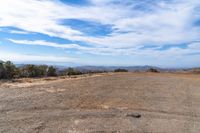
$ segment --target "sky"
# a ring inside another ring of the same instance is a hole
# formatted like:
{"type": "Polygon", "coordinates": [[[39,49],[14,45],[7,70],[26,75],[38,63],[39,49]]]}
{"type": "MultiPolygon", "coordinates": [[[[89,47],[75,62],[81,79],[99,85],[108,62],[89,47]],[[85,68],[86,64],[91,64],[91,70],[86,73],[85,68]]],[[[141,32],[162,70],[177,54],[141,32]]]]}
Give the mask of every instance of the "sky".
{"type": "Polygon", "coordinates": [[[149,65],[163,67],[200,67],[200,0],[13,0],[0,0],[0,60],[10,60],[16,63],[33,63],[59,65],[71,66],[76,65],[115,66],[128,66],[149,65]]]}

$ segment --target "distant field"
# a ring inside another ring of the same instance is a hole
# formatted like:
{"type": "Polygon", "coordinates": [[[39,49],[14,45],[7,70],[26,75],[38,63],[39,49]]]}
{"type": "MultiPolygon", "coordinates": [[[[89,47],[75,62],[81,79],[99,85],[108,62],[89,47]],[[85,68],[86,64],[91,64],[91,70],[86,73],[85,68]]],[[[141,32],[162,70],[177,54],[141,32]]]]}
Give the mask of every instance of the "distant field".
{"type": "Polygon", "coordinates": [[[8,132],[25,133],[29,132],[38,133],[55,133],[72,132],[76,133],[89,132],[112,132],[157,133],[200,133],[200,75],[196,74],[181,74],[159,73],[108,73],[89,76],[81,76],[70,78],[61,78],[57,79],[53,78],[43,79],[32,79],[20,80],[14,83],[8,82],[1,82],[0,87],[0,132],[8,132]],[[138,114],[142,116],[140,117],[134,116],[138,114]]]}

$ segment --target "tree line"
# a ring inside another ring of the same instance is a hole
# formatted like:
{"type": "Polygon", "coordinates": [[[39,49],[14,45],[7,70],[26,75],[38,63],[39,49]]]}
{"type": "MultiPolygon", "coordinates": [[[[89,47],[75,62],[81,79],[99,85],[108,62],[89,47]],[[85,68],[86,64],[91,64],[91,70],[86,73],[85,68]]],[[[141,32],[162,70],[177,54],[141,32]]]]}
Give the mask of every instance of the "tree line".
{"type": "Polygon", "coordinates": [[[42,65],[37,65],[29,64],[18,67],[10,61],[5,61],[7,62],[0,61],[0,79],[5,79],[22,78],[26,78],[31,77],[29,78],[40,77],[58,76],[74,75],[78,75],[83,74],[80,71],[76,70],[73,68],[68,68],[63,70],[59,70],[55,67],[54,66],[42,65]]]}
{"type": "MultiPolygon", "coordinates": [[[[10,61],[5,61],[7,62],[1,61],[0,62],[0,79],[6,79],[23,78],[31,78],[44,77],[61,76],[66,76],[87,74],[100,73],[109,72],[107,71],[95,70],[81,71],[77,69],[71,67],[64,69],[60,70],[53,66],[43,65],[36,65],[30,64],[19,66],[18,67],[13,63],[10,61]]],[[[124,69],[115,69],[114,72],[128,72],[128,70],[124,69]]]]}

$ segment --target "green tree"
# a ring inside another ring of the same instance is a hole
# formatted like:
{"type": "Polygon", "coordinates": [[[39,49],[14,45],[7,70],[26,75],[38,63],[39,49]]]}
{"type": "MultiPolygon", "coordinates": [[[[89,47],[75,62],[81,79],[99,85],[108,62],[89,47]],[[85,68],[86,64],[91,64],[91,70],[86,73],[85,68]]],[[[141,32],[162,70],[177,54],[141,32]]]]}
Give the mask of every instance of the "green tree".
{"type": "Polygon", "coordinates": [[[26,70],[27,68],[28,76],[29,77],[37,77],[37,75],[36,66],[34,65],[27,65],[26,70]]]}
{"type": "Polygon", "coordinates": [[[25,66],[21,68],[21,76],[24,77],[37,77],[39,72],[38,73],[37,66],[30,64],[26,65],[25,66]]]}
{"type": "Polygon", "coordinates": [[[6,70],[5,72],[4,63],[2,60],[0,63],[0,79],[1,79],[5,78],[6,70]]]}
{"type": "Polygon", "coordinates": [[[15,74],[15,78],[20,78],[21,77],[21,73],[22,73],[20,68],[18,67],[16,67],[15,74]]]}
{"type": "Polygon", "coordinates": [[[52,67],[54,66],[50,66],[48,67],[47,76],[57,76],[56,72],[56,68],[52,67]]]}
{"type": "Polygon", "coordinates": [[[46,65],[41,65],[37,66],[36,70],[37,68],[37,74],[39,77],[43,77],[47,76],[47,72],[48,66],[46,65]]]}
{"type": "Polygon", "coordinates": [[[67,75],[70,75],[68,76],[72,75],[76,75],[76,73],[74,69],[70,67],[67,69],[67,75]]]}
{"type": "Polygon", "coordinates": [[[4,63],[4,66],[6,73],[5,77],[9,79],[14,78],[14,77],[16,73],[16,66],[10,61],[8,61],[4,63]]]}
{"type": "Polygon", "coordinates": [[[124,69],[122,69],[118,68],[120,69],[115,69],[114,72],[128,72],[128,70],[124,69]]]}
{"type": "Polygon", "coordinates": [[[147,70],[148,72],[159,73],[159,72],[160,71],[155,68],[151,68],[147,70]]]}
{"type": "Polygon", "coordinates": [[[77,75],[84,74],[78,70],[75,69],[71,67],[68,68],[63,70],[59,72],[60,77],[61,76],[63,76],[70,75],[68,76],[73,75],[77,75]]]}

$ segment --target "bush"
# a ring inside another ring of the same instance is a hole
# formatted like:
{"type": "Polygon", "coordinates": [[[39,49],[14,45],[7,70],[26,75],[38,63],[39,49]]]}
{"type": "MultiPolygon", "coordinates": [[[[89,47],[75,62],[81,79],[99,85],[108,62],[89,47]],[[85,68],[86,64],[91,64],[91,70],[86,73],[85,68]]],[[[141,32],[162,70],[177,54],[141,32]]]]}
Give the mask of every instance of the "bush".
{"type": "Polygon", "coordinates": [[[196,68],[192,69],[192,72],[196,74],[200,74],[200,68],[196,68]]]}
{"type": "Polygon", "coordinates": [[[159,73],[159,71],[158,70],[154,68],[151,68],[146,71],[148,72],[159,73]]]}
{"type": "Polygon", "coordinates": [[[6,75],[6,71],[4,66],[4,62],[0,62],[0,79],[7,78],[5,77],[6,75]]]}
{"type": "Polygon", "coordinates": [[[10,79],[14,78],[15,74],[16,76],[16,71],[17,69],[15,65],[10,61],[5,62],[1,61],[0,64],[0,79],[10,79]]]}
{"type": "Polygon", "coordinates": [[[115,69],[114,72],[128,72],[128,70],[124,69],[115,69]]]}
{"type": "Polygon", "coordinates": [[[49,68],[48,66],[47,76],[57,76],[56,70],[57,69],[52,66],[50,66],[49,68]]]}
{"type": "Polygon", "coordinates": [[[78,70],[77,70],[73,68],[69,67],[69,68],[63,70],[59,72],[60,77],[61,76],[64,76],[69,75],[67,76],[75,75],[79,75],[84,74],[78,70]]]}
{"type": "Polygon", "coordinates": [[[24,66],[19,68],[18,72],[19,74],[17,75],[21,75],[18,77],[43,77],[47,76],[47,74],[48,66],[46,65],[36,65],[28,64],[30,65],[26,65],[24,66]]]}
{"type": "Polygon", "coordinates": [[[39,75],[39,70],[38,70],[36,65],[29,64],[24,66],[19,70],[21,71],[20,74],[21,72],[20,77],[38,77],[39,75]]]}
{"type": "Polygon", "coordinates": [[[46,77],[47,75],[48,66],[46,65],[39,65],[38,67],[37,65],[37,70],[38,72],[37,73],[39,77],[46,77]]]}

